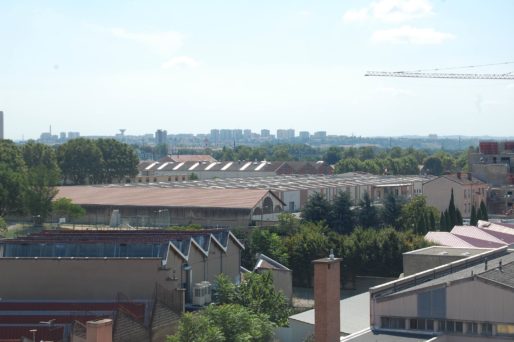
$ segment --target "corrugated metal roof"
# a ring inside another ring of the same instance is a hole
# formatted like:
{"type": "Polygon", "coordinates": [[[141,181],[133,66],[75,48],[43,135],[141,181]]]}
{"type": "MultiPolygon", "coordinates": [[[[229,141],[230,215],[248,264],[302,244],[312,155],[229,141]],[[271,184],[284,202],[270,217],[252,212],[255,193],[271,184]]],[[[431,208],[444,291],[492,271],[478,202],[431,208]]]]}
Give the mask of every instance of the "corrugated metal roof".
{"type": "Polygon", "coordinates": [[[81,205],[120,206],[176,207],[198,207],[251,209],[255,207],[263,197],[267,195],[270,191],[257,189],[248,190],[244,189],[204,189],[200,188],[188,189],[157,187],[134,187],[100,186],[64,186],[58,188],[57,199],[65,197],[71,199],[73,203],[81,205]]]}

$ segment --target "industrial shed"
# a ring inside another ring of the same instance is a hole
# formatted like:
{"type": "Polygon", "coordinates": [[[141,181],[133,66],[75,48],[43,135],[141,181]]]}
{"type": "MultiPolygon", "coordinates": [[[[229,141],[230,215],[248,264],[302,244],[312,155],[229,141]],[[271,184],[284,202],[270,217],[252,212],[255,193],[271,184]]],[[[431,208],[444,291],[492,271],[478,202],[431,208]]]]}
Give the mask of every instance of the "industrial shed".
{"type": "Polygon", "coordinates": [[[242,227],[251,225],[253,215],[269,214],[281,212],[284,208],[284,203],[272,192],[268,190],[250,189],[188,189],[120,186],[79,186],[59,187],[59,192],[56,198],[68,198],[85,208],[88,214],[76,223],[110,225],[113,211],[118,210],[121,217],[120,224],[134,226],[164,226],[196,224],[208,227],[242,227]]]}

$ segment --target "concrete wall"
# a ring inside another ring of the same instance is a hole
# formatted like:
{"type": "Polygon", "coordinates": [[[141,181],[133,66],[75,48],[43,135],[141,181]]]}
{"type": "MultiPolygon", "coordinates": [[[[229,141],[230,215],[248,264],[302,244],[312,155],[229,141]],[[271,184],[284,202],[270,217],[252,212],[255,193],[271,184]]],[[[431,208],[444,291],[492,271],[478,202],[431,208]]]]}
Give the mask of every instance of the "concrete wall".
{"type": "Polygon", "coordinates": [[[458,283],[447,288],[447,315],[449,319],[480,321],[499,322],[513,322],[514,314],[514,297],[511,291],[505,289],[498,286],[487,284],[478,280],[458,283]]]}
{"type": "Polygon", "coordinates": [[[508,175],[510,171],[510,167],[506,164],[475,164],[471,165],[472,175],[477,178],[494,186],[498,186],[503,185],[507,183],[508,175]]]}
{"type": "Polygon", "coordinates": [[[417,317],[417,294],[410,294],[399,297],[391,298],[386,300],[376,301],[374,302],[371,298],[371,325],[378,327],[380,326],[380,316],[405,317],[417,317]]]}
{"type": "Polygon", "coordinates": [[[404,253],[403,256],[403,270],[404,276],[408,276],[417,273],[443,265],[447,264],[451,262],[465,258],[466,256],[435,255],[430,255],[414,254],[404,253]]]}
{"type": "Polygon", "coordinates": [[[172,282],[166,281],[167,273],[159,270],[161,259],[66,259],[48,258],[42,259],[26,258],[20,259],[0,258],[0,273],[2,277],[0,284],[0,293],[3,299],[8,300],[114,300],[118,292],[122,292],[131,299],[152,299],[156,281],[169,290],[177,286],[172,282]]]}
{"type": "Polygon", "coordinates": [[[75,223],[108,225],[113,210],[119,210],[124,224],[129,224],[136,227],[143,226],[158,226],[181,225],[197,224],[205,226],[242,227],[249,226],[251,209],[221,208],[205,208],[183,207],[179,208],[175,207],[171,208],[155,207],[131,207],[109,206],[92,206],[82,205],[86,210],[86,216],[76,221],[75,223]],[[165,219],[157,213],[163,209],[168,210],[169,217],[165,219]]]}

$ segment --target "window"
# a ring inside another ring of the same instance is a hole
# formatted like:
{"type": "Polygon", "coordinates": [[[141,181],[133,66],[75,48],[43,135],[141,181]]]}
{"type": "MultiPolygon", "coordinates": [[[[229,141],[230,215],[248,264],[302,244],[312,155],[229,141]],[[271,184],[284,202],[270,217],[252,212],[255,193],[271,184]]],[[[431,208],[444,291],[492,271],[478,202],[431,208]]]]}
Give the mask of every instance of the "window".
{"type": "Polygon", "coordinates": [[[514,336],[514,324],[497,324],[496,326],[496,330],[498,335],[507,336],[514,336]]]}
{"type": "Polygon", "coordinates": [[[488,323],[482,323],[481,326],[481,335],[490,336],[492,335],[492,324],[488,323]]]}
{"type": "Polygon", "coordinates": [[[459,333],[463,333],[463,322],[455,322],[455,332],[459,333]]]}
{"type": "Polygon", "coordinates": [[[381,327],[385,329],[405,329],[405,319],[401,318],[389,317],[381,317],[381,327]]]}
{"type": "Polygon", "coordinates": [[[479,324],[470,322],[471,323],[467,323],[467,334],[475,335],[478,334],[478,325],[479,324]]]}
{"type": "Polygon", "coordinates": [[[428,319],[427,321],[426,319],[426,330],[433,331],[434,329],[434,320],[432,320],[428,319]]]}
{"type": "Polygon", "coordinates": [[[410,319],[410,329],[413,330],[426,330],[426,320],[424,319],[410,319]]]}
{"type": "Polygon", "coordinates": [[[447,322],[446,320],[446,325],[444,331],[452,333],[453,332],[455,332],[455,322],[453,321],[448,320],[447,322]]]}

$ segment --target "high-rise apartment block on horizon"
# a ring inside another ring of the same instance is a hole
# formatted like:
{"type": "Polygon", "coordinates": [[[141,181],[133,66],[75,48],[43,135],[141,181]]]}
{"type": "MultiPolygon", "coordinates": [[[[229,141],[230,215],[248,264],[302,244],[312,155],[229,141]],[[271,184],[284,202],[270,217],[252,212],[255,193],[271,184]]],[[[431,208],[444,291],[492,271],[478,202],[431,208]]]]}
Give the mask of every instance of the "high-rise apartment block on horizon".
{"type": "Polygon", "coordinates": [[[158,129],[155,133],[155,143],[158,145],[162,145],[167,143],[167,131],[165,130],[158,129]]]}

